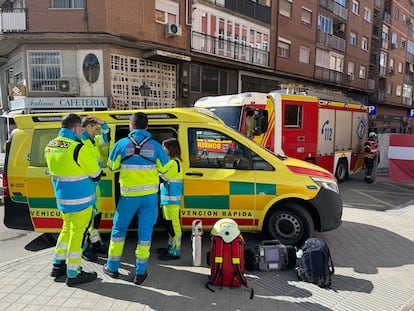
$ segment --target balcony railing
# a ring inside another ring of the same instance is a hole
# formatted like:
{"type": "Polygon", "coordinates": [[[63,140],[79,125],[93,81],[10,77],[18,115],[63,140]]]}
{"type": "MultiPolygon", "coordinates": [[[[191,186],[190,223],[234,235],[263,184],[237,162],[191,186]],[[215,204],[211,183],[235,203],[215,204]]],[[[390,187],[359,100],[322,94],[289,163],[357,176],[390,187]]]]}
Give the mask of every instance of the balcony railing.
{"type": "Polygon", "coordinates": [[[333,48],[342,52],[346,51],[345,50],[346,44],[346,40],[345,40],[341,38],[322,31],[318,31],[318,43],[333,48]]]}
{"type": "Polygon", "coordinates": [[[343,72],[341,72],[322,67],[316,66],[315,69],[315,79],[335,83],[343,83],[344,79],[344,75],[343,72]]]}
{"type": "Polygon", "coordinates": [[[24,9],[20,9],[2,10],[0,8],[0,33],[7,32],[19,32],[26,31],[26,13],[24,9]]]}
{"type": "Polygon", "coordinates": [[[345,20],[347,20],[347,8],[344,7],[332,0],[320,0],[319,3],[320,6],[326,9],[345,20]]]}
{"type": "Polygon", "coordinates": [[[244,44],[215,37],[205,34],[193,31],[191,39],[191,50],[220,57],[234,60],[259,66],[269,67],[269,52],[265,50],[251,47],[244,44]]]}

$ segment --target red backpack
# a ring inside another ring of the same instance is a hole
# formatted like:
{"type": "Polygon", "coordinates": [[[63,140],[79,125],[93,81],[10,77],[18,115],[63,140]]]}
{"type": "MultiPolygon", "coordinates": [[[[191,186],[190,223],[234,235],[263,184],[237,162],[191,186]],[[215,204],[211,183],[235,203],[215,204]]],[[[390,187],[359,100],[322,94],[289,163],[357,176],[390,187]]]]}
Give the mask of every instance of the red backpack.
{"type": "Polygon", "coordinates": [[[245,268],[244,255],[244,249],[245,243],[241,233],[229,243],[225,242],[222,237],[215,235],[212,236],[212,240],[209,258],[211,273],[209,279],[205,286],[211,291],[215,291],[208,285],[213,285],[222,287],[224,286],[237,287],[244,286],[250,289],[251,291],[250,299],[253,299],[254,294],[254,290],[247,285],[247,281],[244,275],[245,268]]]}

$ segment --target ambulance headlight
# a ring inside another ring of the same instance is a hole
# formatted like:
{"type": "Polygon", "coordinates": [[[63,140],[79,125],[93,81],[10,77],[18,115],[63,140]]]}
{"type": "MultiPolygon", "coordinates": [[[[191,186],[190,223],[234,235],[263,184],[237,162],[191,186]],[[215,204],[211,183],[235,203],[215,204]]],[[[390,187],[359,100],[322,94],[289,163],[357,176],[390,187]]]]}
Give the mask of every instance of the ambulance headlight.
{"type": "Polygon", "coordinates": [[[325,189],[333,191],[339,194],[339,188],[336,181],[329,179],[318,177],[311,177],[311,179],[321,187],[325,188],[325,189]]]}

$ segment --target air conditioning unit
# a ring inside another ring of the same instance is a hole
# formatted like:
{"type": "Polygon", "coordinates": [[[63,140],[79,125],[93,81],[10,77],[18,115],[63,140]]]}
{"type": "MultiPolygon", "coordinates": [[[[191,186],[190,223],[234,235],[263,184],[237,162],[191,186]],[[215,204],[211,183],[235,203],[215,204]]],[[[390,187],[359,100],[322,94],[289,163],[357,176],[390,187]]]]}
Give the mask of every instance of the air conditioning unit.
{"type": "Polygon", "coordinates": [[[396,49],[397,47],[396,43],[391,43],[391,49],[396,49]]]}
{"type": "Polygon", "coordinates": [[[70,95],[68,94],[77,95],[79,92],[78,79],[76,78],[61,78],[58,82],[58,90],[61,94],[65,94],[70,95]]]}
{"type": "Polygon", "coordinates": [[[353,81],[354,79],[354,73],[348,73],[347,76],[347,80],[349,81],[353,81]]]}
{"type": "Polygon", "coordinates": [[[165,35],[166,37],[177,36],[182,36],[182,29],[181,25],[173,23],[167,23],[165,26],[165,35]]]}
{"type": "Polygon", "coordinates": [[[346,25],[345,23],[342,23],[338,24],[338,25],[336,29],[336,32],[343,32],[341,33],[345,32],[346,25]]]}
{"type": "Polygon", "coordinates": [[[395,69],[393,68],[389,68],[389,75],[395,75],[395,69]]]}

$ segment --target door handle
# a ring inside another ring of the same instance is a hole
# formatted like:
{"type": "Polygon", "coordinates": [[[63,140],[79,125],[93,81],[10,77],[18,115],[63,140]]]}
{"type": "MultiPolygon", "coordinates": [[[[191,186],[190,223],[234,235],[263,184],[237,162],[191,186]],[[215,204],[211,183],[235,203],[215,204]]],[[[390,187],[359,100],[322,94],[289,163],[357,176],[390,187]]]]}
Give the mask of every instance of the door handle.
{"type": "Polygon", "coordinates": [[[187,172],[186,175],[189,176],[203,176],[203,173],[201,172],[187,172]]]}

